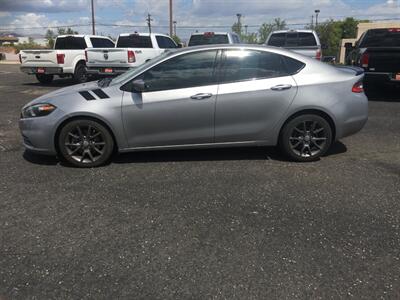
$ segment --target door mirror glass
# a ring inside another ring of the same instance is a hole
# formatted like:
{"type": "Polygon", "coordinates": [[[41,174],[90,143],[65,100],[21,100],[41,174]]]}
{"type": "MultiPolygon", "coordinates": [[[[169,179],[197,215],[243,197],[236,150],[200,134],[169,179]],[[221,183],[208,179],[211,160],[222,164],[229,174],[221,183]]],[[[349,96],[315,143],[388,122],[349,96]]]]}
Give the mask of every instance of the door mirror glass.
{"type": "Polygon", "coordinates": [[[144,92],[146,89],[146,85],[144,81],[145,80],[139,79],[137,79],[132,82],[132,89],[137,92],[144,92]]]}

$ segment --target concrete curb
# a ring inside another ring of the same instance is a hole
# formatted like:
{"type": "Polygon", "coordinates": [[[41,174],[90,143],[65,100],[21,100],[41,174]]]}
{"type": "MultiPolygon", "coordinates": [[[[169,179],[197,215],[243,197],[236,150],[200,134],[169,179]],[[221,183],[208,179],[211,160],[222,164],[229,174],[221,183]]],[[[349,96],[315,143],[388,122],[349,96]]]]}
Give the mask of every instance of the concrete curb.
{"type": "Polygon", "coordinates": [[[0,64],[20,64],[20,62],[18,61],[11,61],[3,60],[5,61],[1,60],[0,59],[0,64]]]}

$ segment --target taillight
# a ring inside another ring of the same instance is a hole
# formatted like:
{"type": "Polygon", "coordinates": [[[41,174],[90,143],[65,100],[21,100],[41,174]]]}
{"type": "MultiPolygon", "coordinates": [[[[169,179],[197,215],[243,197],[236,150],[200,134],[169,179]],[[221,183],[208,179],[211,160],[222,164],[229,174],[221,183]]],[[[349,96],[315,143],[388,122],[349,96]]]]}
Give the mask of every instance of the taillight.
{"type": "Polygon", "coordinates": [[[370,59],[369,53],[366,53],[366,52],[362,54],[360,61],[362,67],[364,68],[368,68],[369,62],[369,57],[370,59]]]}
{"type": "Polygon", "coordinates": [[[64,64],[64,62],[65,54],[57,54],[57,64],[64,64]]]}
{"type": "Polygon", "coordinates": [[[135,58],[135,56],[134,51],[130,50],[127,51],[128,57],[128,63],[132,63],[136,61],[135,58]]]}
{"type": "Polygon", "coordinates": [[[363,93],[364,91],[363,86],[363,82],[362,80],[357,82],[353,85],[352,90],[352,92],[355,93],[363,93]]]}
{"type": "Polygon", "coordinates": [[[19,60],[21,64],[22,62],[22,57],[20,53],[19,55],[19,60]]]}
{"type": "Polygon", "coordinates": [[[86,49],[85,52],[85,61],[88,62],[88,57],[86,49]]]}
{"type": "Polygon", "coordinates": [[[316,57],[314,57],[318,60],[321,60],[322,54],[320,49],[318,49],[316,55],[316,57]]]}

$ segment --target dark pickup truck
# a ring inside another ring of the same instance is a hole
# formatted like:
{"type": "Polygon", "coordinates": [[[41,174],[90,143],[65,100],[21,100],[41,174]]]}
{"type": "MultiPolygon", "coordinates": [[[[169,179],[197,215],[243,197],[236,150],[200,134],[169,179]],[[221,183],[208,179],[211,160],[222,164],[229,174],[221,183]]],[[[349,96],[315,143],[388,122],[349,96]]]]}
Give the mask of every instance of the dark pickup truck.
{"type": "Polygon", "coordinates": [[[345,44],[347,54],[346,59],[346,64],[362,67],[365,71],[365,83],[384,83],[389,82],[400,86],[400,28],[389,28],[387,29],[371,29],[365,32],[356,43],[354,48],[350,42],[345,44]]]}

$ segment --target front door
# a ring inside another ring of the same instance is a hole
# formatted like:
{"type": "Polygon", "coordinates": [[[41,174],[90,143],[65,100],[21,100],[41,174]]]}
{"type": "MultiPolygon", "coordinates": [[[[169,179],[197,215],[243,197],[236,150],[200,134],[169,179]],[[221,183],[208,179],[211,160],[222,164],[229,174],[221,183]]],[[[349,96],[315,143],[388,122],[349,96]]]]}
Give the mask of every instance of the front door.
{"type": "Polygon", "coordinates": [[[215,65],[219,54],[217,50],[208,50],[179,55],[157,65],[138,76],[133,80],[142,79],[145,83],[147,89],[143,92],[124,92],[122,110],[122,115],[129,147],[146,147],[212,143],[214,136],[214,118],[216,97],[218,90],[215,73],[215,65]]]}

